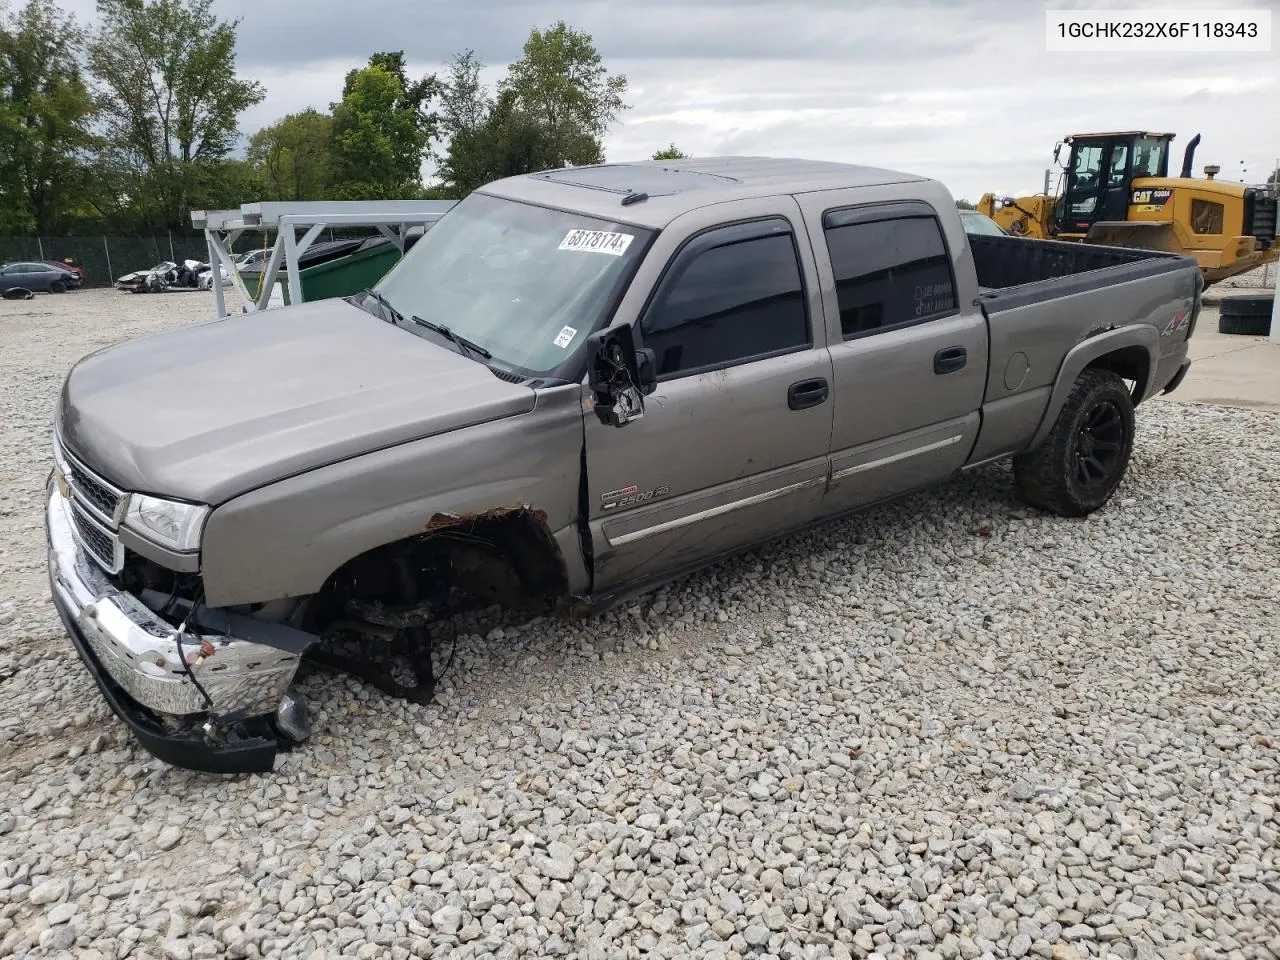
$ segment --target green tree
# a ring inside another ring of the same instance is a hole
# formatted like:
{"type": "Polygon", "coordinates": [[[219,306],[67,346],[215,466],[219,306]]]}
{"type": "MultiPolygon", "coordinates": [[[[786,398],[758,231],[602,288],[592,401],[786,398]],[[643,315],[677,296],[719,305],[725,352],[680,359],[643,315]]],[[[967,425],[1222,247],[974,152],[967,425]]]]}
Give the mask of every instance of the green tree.
{"type": "Polygon", "coordinates": [[[975,210],[976,208],[972,203],[964,199],[957,199],[956,204],[957,208],[963,210],[975,210]]]}
{"type": "Polygon", "coordinates": [[[448,76],[442,84],[441,95],[441,122],[444,133],[451,137],[460,133],[475,132],[483,126],[493,105],[492,99],[480,79],[484,65],[473,50],[468,50],[455,56],[450,65],[448,76]]]}
{"type": "Polygon", "coordinates": [[[247,158],[260,174],[266,191],[266,198],[277,200],[316,200],[329,198],[333,188],[333,117],[309,108],[299,113],[291,114],[253,134],[249,141],[247,158]]]}
{"type": "Polygon", "coordinates": [[[514,91],[507,89],[500,92],[482,133],[480,148],[489,159],[491,166],[486,181],[564,166],[568,163],[583,165],[601,162],[604,156],[598,142],[587,134],[577,133],[577,142],[570,140],[571,130],[561,131],[558,136],[550,135],[545,125],[521,107],[514,91]],[[566,159],[568,153],[573,159],[566,159]]]}
{"type": "Polygon", "coordinates": [[[489,150],[492,131],[489,120],[495,104],[479,77],[484,65],[471,49],[454,57],[442,87],[440,129],[448,144],[437,169],[437,175],[450,191],[463,195],[488,182],[496,166],[489,150]]]}
{"type": "Polygon", "coordinates": [[[103,180],[109,185],[106,202],[136,214],[153,227],[164,225],[189,227],[189,210],[207,189],[210,177],[225,168],[220,163],[238,142],[238,119],[245,110],[262,101],[266,93],[259,83],[236,76],[236,29],[240,21],[219,21],[211,11],[212,0],[97,0],[101,26],[90,48],[90,63],[101,87],[100,101],[107,147],[102,159],[103,180]]]}
{"type": "Polygon", "coordinates": [[[683,152],[673,142],[669,146],[654,153],[651,158],[653,160],[672,160],[691,159],[691,157],[683,152]]]}
{"type": "Polygon", "coordinates": [[[0,27],[0,221],[6,230],[33,231],[47,235],[57,231],[62,215],[74,204],[86,181],[82,165],[85,152],[93,143],[90,125],[96,107],[82,73],[83,34],[75,19],[57,8],[51,0],[31,0],[0,27]]]}
{"type": "Polygon", "coordinates": [[[374,53],[366,67],[347,73],[342,100],[333,105],[333,155],[336,196],[346,199],[376,199],[397,197],[421,191],[421,169],[439,129],[439,117],[430,110],[433,99],[443,90],[439,79],[431,74],[413,83],[407,79],[403,53],[374,53]]]}
{"type": "Polygon", "coordinates": [[[413,83],[409,80],[403,51],[377,52],[371,56],[369,62],[369,66],[377,66],[396,76],[403,91],[403,95],[398,107],[416,113],[420,123],[430,136],[434,136],[438,117],[430,108],[433,101],[441,92],[442,84],[436,75],[428,74],[413,83]]]}
{"type": "Polygon", "coordinates": [[[536,125],[548,142],[548,153],[558,161],[554,166],[591,164],[603,161],[602,137],[627,107],[622,98],[628,86],[625,75],[610,76],[589,34],[569,28],[563,20],[545,30],[534,28],[524,46],[522,58],[511,65],[507,76],[499,86],[499,94],[510,95],[511,117],[518,117],[517,122],[536,125]]]}
{"type": "Polygon", "coordinates": [[[522,59],[511,65],[494,98],[480,81],[481,64],[470,50],[455,57],[442,92],[442,130],[449,142],[438,172],[448,192],[460,197],[492,180],[545,169],[598,163],[604,160],[602,137],[626,106],[621,99],[628,83],[623,75],[610,76],[588,35],[558,23],[546,30],[533,29],[525,45],[522,59]]]}

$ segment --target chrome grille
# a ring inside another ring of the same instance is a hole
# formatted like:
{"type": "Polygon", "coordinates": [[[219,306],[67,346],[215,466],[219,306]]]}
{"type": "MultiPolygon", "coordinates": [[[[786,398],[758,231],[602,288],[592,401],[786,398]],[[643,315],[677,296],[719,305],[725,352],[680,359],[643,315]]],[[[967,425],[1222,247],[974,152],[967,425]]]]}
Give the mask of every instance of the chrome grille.
{"type": "Polygon", "coordinates": [[[126,492],[118,488],[90,469],[69,451],[55,433],[55,454],[66,466],[74,501],[85,508],[101,524],[112,530],[118,527],[127,496],[126,492]]]}
{"type": "Polygon", "coordinates": [[[73,534],[88,555],[108,573],[117,574],[123,567],[124,549],[116,533],[129,495],[95,473],[68,452],[55,433],[55,455],[66,472],[71,494],[69,503],[73,534]]]}
{"type": "Polygon", "coordinates": [[[100,481],[77,462],[68,458],[73,488],[79,499],[86,502],[103,517],[114,520],[116,511],[121,499],[120,495],[114,492],[104,483],[100,481]]]}
{"type": "Polygon", "coordinates": [[[78,539],[92,558],[109,572],[116,572],[119,568],[117,562],[118,539],[98,526],[78,505],[73,503],[71,513],[74,529],[78,539]]]}

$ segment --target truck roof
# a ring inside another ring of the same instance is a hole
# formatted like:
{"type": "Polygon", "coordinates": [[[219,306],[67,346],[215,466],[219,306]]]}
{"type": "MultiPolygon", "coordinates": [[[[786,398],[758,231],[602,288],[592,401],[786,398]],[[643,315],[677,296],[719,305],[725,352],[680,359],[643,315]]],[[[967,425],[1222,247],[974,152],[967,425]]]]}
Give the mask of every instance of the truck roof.
{"type": "Polygon", "coordinates": [[[891,170],[843,163],[785,158],[731,156],[672,161],[640,161],[555,169],[503,179],[484,186],[482,192],[651,228],[662,228],[683,213],[712,204],[755,197],[928,180],[920,176],[891,170]]]}

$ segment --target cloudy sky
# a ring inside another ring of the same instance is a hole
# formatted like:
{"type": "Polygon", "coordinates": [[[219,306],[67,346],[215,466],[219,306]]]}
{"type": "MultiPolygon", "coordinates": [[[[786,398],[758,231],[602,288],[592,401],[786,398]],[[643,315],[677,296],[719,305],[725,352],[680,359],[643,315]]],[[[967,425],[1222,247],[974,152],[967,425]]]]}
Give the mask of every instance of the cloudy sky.
{"type": "MultiPolygon", "coordinates": [[[[799,156],[895,167],[940,178],[959,196],[975,199],[983,191],[1038,190],[1055,141],[1067,133],[1117,129],[1174,131],[1174,167],[1191,135],[1202,134],[1195,167],[1218,162],[1224,178],[1262,181],[1280,154],[1280,42],[1269,53],[1119,54],[1045,53],[1045,3],[1003,0],[650,0],[649,6],[598,0],[214,0],[219,16],[240,19],[240,70],[265,84],[269,97],[243,119],[246,132],[307,105],[323,108],[339,97],[344,73],[376,50],[403,49],[415,72],[438,70],[456,52],[471,47],[489,67],[485,78],[494,83],[519,54],[530,29],[562,19],[592,35],[610,70],[629,77],[628,109],[605,141],[609,160],[640,159],[673,141],[688,153],[799,156]]],[[[1280,0],[1088,2],[1057,0],[1049,8],[1150,9],[1269,9],[1280,27],[1280,0]]],[[[90,19],[93,0],[62,0],[63,4],[90,19]]]]}

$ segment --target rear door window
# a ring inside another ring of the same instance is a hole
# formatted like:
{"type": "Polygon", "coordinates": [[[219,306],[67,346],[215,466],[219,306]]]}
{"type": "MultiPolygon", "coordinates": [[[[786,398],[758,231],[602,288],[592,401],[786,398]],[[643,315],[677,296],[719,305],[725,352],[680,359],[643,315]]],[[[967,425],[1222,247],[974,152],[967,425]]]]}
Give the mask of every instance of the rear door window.
{"type": "Polygon", "coordinates": [[[958,310],[951,260],[936,216],[910,215],[841,223],[841,214],[828,215],[825,236],[835,278],[843,338],[849,339],[949,316],[958,310]]]}

